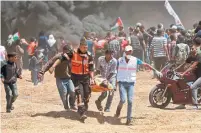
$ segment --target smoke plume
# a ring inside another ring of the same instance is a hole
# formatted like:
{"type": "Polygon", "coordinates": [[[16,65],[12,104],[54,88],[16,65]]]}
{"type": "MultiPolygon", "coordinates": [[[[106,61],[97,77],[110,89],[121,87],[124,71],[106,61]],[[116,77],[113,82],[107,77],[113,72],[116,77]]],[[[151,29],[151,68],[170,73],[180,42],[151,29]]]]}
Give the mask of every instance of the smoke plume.
{"type": "MultiPolygon", "coordinates": [[[[1,1],[1,38],[5,40],[7,39],[8,34],[12,32],[15,28],[19,29],[22,36],[28,38],[33,36],[37,37],[39,32],[42,30],[46,31],[47,34],[52,34],[56,37],[62,36],[66,39],[79,43],[80,38],[83,34],[84,31],[89,31],[96,32],[100,36],[104,36],[109,29],[111,24],[116,18],[120,16],[123,21],[125,26],[134,26],[137,22],[141,22],[147,27],[151,26],[155,26],[159,23],[163,23],[168,28],[170,24],[174,23],[174,19],[168,13],[164,7],[164,1],[150,2],[138,2],[134,1],[126,2],[120,1],[116,2],[98,1],[43,1],[1,1]]],[[[186,28],[191,28],[194,23],[199,21],[201,17],[200,10],[201,2],[175,2],[169,1],[175,11],[178,15],[186,28]]]]}

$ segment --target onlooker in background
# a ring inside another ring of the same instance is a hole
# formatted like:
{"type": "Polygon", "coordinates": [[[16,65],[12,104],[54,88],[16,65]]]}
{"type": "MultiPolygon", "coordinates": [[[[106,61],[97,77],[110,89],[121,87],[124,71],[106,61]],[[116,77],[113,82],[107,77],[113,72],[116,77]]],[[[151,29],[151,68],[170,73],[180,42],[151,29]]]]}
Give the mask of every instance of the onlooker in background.
{"type": "Polygon", "coordinates": [[[93,40],[91,38],[91,33],[90,32],[86,32],[85,31],[84,36],[86,39],[86,41],[88,46],[88,50],[92,55],[94,59],[95,50],[95,46],[93,40]]]}
{"type": "Polygon", "coordinates": [[[143,60],[143,55],[144,51],[143,53],[145,46],[142,45],[145,45],[143,38],[142,34],[141,36],[140,33],[139,28],[138,28],[136,29],[135,29],[133,34],[132,34],[130,38],[131,40],[131,44],[133,51],[132,55],[137,58],[143,60]]]}
{"type": "Polygon", "coordinates": [[[184,63],[185,63],[186,60],[190,52],[190,48],[189,47],[186,43],[185,45],[185,38],[181,35],[179,35],[178,38],[178,44],[176,44],[176,46],[173,50],[173,58],[175,58],[176,64],[178,66],[184,63]]]}
{"type": "Polygon", "coordinates": [[[44,49],[44,61],[47,62],[48,60],[48,52],[50,48],[48,43],[48,39],[46,35],[45,37],[45,34],[42,30],[39,34],[38,45],[39,49],[44,49]]]}
{"type": "Polygon", "coordinates": [[[161,68],[164,67],[167,60],[167,56],[168,58],[167,53],[168,53],[167,50],[167,39],[163,36],[163,32],[165,31],[162,30],[157,30],[157,36],[154,37],[151,44],[152,44],[152,54],[154,62],[154,65],[157,70],[160,71],[161,68]]]}
{"type": "MultiPolygon", "coordinates": [[[[42,66],[43,58],[44,58],[43,51],[41,50],[36,51],[38,50],[36,50],[32,56],[30,60],[30,64],[29,64],[30,66],[29,67],[31,71],[31,77],[32,81],[34,84],[34,86],[39,85],[37,84],[41,81],[38,79],[38,73],[42,70],[42,66]]],[[[41,78],[42,80],[42,77],[41,78]]]]}
{"type": "Polygon", "coordinates": [[[56,40],[52,34],[50,34],[48,40],[49,48],[48,55],[48,59],[50,59],[56,55],[58,51],[57,47],[56,40]]]}
{"type": "Polygon", "coordinates": [[[27,52],[31,59],[31,56],[33,56],[37,47],[38,47],[38,43],[35,37],[32,37],[30,40],[30,42],[27,48],[27,52]]]}
{"type": "Polygon", "coordinates": [[[22,56],[24,55],[24,51],[22,47],[22,43],[21,45],[20,40],[17,40],[16,43],[16,48],[17,58],[16,63],[18,70],[19,68],[20,73],[22,73],[23,67],[23,61],[22,56]]]}
{"type": "Polygon", "coordinates": [[[6,108],[6,112],[9,113],[14,109],[13,103],[14,103],[18,96],[17,85],[16,86],[17,78],[18,78],[22,79],[21,74],[19,70],[18,68],[17,70],[16,60],[17,62],[17,53],[13,52],[12,53],[8,53],[8,60],[6,64],[1,68],[1,80],[4,85],[5,90],[6,94],[6,99],[7,103],[6,108]]]}
{"type": "Polygon", "coordinates": [[[194,32],[196,33],[201,30],[201,21],[199,21],[198,25],[195,30],[194,32]]]}
{"type": "Polygon", "coordinates": [[[174,35],[170,35],[171,42],[167,44],[168,56],[170,60],[171,61],[175,60],[173,57],[173,52],[176,46],[176,36],[174,35]]]}
{"type": "Polygon", "coordinates": [[[7,58],[7,53],[5,47],[0,44],[0,66],[3,67],[1,66],[5,65],[7,58]]]}
{"type": "Polygon", "coordinates": [[[144,53],[145,61],[145,62],[150,64],[150,59],[149,54],[150,56],[149,51],[149,40],[153,38],[153,36],[151,35],[146,31],[144,26],[142,25],[140,28],[141,33],[143,34],[143,38],[145,43],[145,48],[146,46],[145,51],[145,55],[144,53]]]}

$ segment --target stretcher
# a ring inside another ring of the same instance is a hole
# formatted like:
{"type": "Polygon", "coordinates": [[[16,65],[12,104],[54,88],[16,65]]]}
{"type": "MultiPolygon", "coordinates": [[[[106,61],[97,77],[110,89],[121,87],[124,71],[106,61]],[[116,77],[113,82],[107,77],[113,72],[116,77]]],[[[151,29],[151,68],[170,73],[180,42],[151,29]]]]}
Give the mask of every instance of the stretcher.
{"type": "Polygon", "coordinates": [[[113,90],[113,88],[114,88],[112,84],[107,81],[108,80],[103,78],[99,75],[97,75],[96,77],[95,75],[94,81],[95,79],[95,84],[91,85],[91,91],[94,92],[103,92],[113,90]]]}

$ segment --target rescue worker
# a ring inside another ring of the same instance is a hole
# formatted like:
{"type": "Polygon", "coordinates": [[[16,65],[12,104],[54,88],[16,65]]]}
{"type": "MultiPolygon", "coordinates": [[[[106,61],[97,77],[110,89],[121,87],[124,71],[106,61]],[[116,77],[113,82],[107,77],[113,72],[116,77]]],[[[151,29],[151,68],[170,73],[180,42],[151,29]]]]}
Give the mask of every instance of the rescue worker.
{"type": "MultiPolygon", "coordinates": [[[[73,82],[74,83],[76,96],[77,98],[78,112],[80,116],[80,120],[84,122],[84,121],[87,117],[85,114],[88,109],[88,104],[91,93],[91,91],[90,84],[94,84],[94,66],[93,59],[91,53],[87,51],[88,48],[87,43],[85,38],[83,38],[80,40],[80,44],[78,49],[74,51],[73,55],[71,59],[71,78],[73,82]],[[81,88],[84,90],[82,90],[83,94],[81,98],[81,88]],[[80,87],[81,86],[83,87],[80,87]]],[[[60,60],[61,62],[67,59],[64,57],[61,59],[60,60]]],[[[76,98],[72,98],[71,96],[70,101],[71,101],[76,98]]]]}
{"type": "Polygon", "coordinates": [[[139,59],[133,56],[132,55],[133,50],[132,46],[128,45],[125,49],[125,56],[122,57],[118,59],[117,64],[117,83],[119,87],[120,101],[117,107],[116,113],[115,116],[118,117],[120,116],[121,110],[123,106],[126,101],[126,96],[127,98],[128,103],[127,110],[127,120],[126,125],[131,125],[132,111],[132,105],[134,93],[134,86],[136,82],[136,74],[137,66],[139,65],[143,65],[149,68],[150,69],[154,70],[155,74],[159,77],[163,76],[162,75],[159,71],[155,70],[153,67],[148,64],[143,62],[139,59]]]}

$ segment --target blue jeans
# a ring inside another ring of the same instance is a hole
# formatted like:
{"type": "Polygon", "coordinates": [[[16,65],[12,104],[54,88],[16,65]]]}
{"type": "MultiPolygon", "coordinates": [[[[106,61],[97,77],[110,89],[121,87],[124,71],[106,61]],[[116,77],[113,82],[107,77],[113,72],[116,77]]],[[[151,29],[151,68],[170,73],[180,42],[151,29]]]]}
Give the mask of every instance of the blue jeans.
{"type": "Polygon", "coordinates": [[[109,91],[102,92],[102,93],[99,97],[98,99],[101,103],[107,96],[108,93],[108,96],[106,104],[105,109],[110,109],[114,95],[114,91],[116,88],[116,77],[114,77],[109,80],[109,81],[112,85],[113,86],[113,90],[109,91]]]}
{"type": "Polygon", "coordinates": [[[198,88],[200,88],[201,86],[201,77],[197,79],[191,86],[192,91],[193,103],[197,105],[198,103],[198,96],[197,98],[198,88]]]}
{"type": "Polygon", "coordinates": [[[68,103],[68,95],[69,93],[71,97],[74,97],[75,93],[75,90],[74,85],[71,79],[64,79],[56,78],[56,83],[60,96],[61,99],[63,103],[65,109],[68,109],[69,108],[68,103]]]}
{"type": "Polygon", "coordinates": [[[120,82],[118,83],[119,85],[120,101],[118,107],[121,111],[121,109],[123,106],[123,105],[126,101],[126,96],[127,98],[128,105],[127,108],[127,120],[131,120],[132,112],[132,105],[134,93],[134,84],[136,83],[132,82],[120,82]]]}
{"type": "Polygon", "coordinates": [[[7,107],[5,108],[10,109],[11,109],[11,107],[15,100],[17,99],[18,95],[17,87],[16,83],[12,84],[13,83],[5,84],[4,82],[4,86],[6,94],[7,107]]]}

